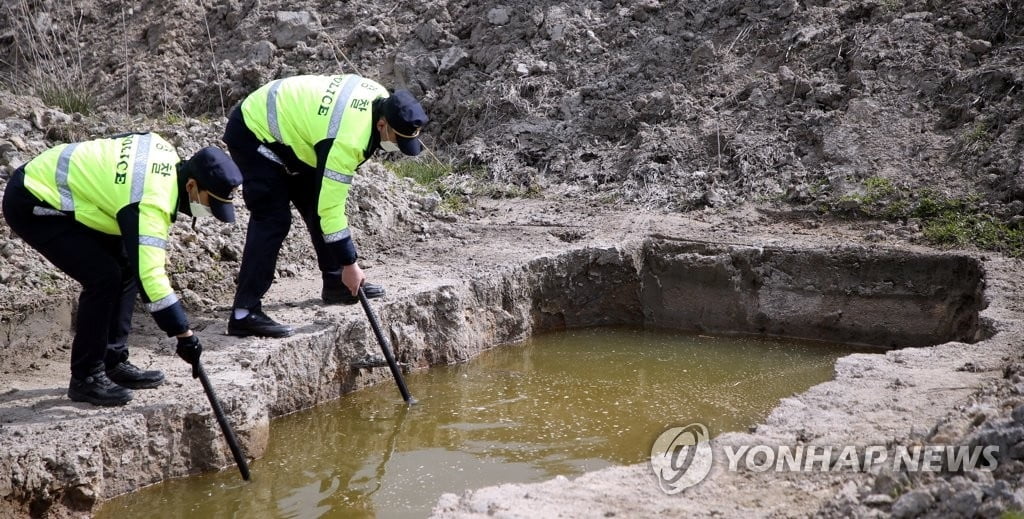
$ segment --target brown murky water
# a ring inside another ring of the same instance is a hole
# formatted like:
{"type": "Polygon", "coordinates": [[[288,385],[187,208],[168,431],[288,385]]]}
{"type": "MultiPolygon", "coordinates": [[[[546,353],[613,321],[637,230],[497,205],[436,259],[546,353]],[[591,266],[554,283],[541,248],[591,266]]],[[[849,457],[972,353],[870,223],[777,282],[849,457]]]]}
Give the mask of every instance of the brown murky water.
{"type": "Polygon", "coordinates": [[[830,379],[836,358],[858,350],[846,346],[742,337],[710,337],[655,330],[599,328],[568,331],[536,337],[524,344],[491,350],[465,365],[434,368],[428,372],[406,375],[406,383],[419,404],[407,409],[394,384],[384,384],[355,393],[311,411],[291,415],[273,422],[268,455],[252,463],[252,482],[244,483],[233,466],[219,473],[166,482],[107,502],[96,518],[214,518],[425,517],[441,494],[508,482],[541,481],[559,475],[570,476],[612,465],[646,461],[653,441],[666,428],[698,422],[706,424],[712,433],[743,429],[762,420],[780,399],[830,379]]]}

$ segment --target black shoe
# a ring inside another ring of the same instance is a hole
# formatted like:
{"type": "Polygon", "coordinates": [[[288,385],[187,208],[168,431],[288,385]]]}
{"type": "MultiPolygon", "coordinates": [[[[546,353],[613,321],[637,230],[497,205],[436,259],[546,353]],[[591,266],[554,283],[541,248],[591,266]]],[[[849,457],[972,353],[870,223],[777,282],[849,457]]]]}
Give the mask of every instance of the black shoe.
{"type": "Polygon", "coordinates": [[[290,326],[279,324],[260,310],[256,309],[251,311],[247,316],[241,319],[236,319],[233,314],[229,321],[227,331],[229,335],[241,337],[254,336],[277,338],[288,337],[294,333],[294,329],[290,326]]]}
{"type": "Polygon", "coordinates": [[[100,368],[81,380],[72,377],[67,394],[72,401],[81,402],[86,402],[101,406],[112,406],[123,405],[132,400],[133,396],[132,391],[113,382],[108,377],[104,370],[100,368]]]}
{"type": "MultiPolygon", "coordinates": [[[[324,285],[322,292],[322,299],[324,304],[329,305],[339,304],[350,305],[360,302],[358,296],[353,296],[347,287],[343,285],[333,286],[324,285]]],[[[364,283],[362,287],[365,294],[368,299],[372,299],[381,297],[385,295],[385,291],[383,287],[379,285],[368,283],[364,283]]]]}
{"type": "Polygon", "coordinates": [[[164,374],[160,371],[156,370],[142,370],[125,360],[111,368],[106,368],[106,374],[110,380],[119,385],[125,387],[132,389],[144,389],[155,388],[159,386],[164,382],[165,378],[164,374]]]}

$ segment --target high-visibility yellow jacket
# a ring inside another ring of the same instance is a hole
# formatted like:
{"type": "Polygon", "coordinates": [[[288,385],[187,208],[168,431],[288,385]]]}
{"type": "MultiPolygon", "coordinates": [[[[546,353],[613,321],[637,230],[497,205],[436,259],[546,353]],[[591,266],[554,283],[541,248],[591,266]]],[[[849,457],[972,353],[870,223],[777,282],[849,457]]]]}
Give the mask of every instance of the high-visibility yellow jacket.
{"type": "MultiPolygon", "coordinates": [[[[89,228],[103,233],[122,237],[130,264],[136,273],[146,308],[165,332],[172,335],[187,331],[189,327],[182,307],[172,288],[165,269],[168,234],[177,211],[179,187],[177,169],[180,159],[172,145],[155,133],[144,133],[56,146],[44,152],[25,165],[25,186],[33,194],[51,206],[54,214],[66,214],[89,228]]],[[[52,209],[36,208],[37,212],[45,212],[52,209]]]]}
{"type": "Polygon", "coordinates": [[[278,143],[288,146],[301,161],[322,175],[318,203],[321,230],[329,248],[337,254],[344,264],[354,263],[356,259],[350,236],[345,208],[351,182],[358,166],[366,160],[368,146],[374,130],[373,100],[389,97],[388,91],[375,81],[355,75],[306,75],[279,79],[262,86],[243,101],[241,108],[246,125],[263,143],[278,143]]]}

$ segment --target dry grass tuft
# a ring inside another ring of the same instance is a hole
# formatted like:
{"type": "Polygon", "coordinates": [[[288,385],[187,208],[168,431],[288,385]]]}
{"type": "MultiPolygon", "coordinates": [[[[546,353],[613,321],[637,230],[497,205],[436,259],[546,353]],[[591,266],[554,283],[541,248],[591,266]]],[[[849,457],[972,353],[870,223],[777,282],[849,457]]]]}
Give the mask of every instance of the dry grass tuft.
{"type": "Polygon", "coordinates": [[[82,38],[83,25],[81,12],[75,8],[74,0],[55,4],[51,10],[43,11],[30,5],[27,0],[6,0],[0,8],[0,13],[9,21],[13,42],[8,51],[10,60],[3,60],[8,71],[0,76],[0,82],[14,93],[37,96],[48,105],[60,108],[63,112],[89,114],[99,106],[99,89],[83,65],[82,38]]]}

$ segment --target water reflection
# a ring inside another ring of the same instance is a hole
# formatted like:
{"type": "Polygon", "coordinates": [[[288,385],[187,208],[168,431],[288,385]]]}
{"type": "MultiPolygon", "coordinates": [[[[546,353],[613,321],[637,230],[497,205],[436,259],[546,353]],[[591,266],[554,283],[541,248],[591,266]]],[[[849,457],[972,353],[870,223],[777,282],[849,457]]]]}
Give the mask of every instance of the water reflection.
{"type": "Polygon", "coordinates": [[[253,482],[244,485],[233,470],[163,483],[104,505],[98,517],[214,517],[218,518],[423,517],[441,494],[507,482],[528,482],[645,460],[654,439],[666,428],[700,421],[714,432],[741,429],[762,419],[778,400],[831,377],[834,359],[853,350],[828,344],[684,335],[659,331],[605,328],[573,331],[538,337],[526,345],[494,349],[469,363],[407,376],[407,383],[420,404],[406,408],[390,383],[349,395],[319,409],[288,416],[274,422],[267,457],[252,463],[253,482]]]}

